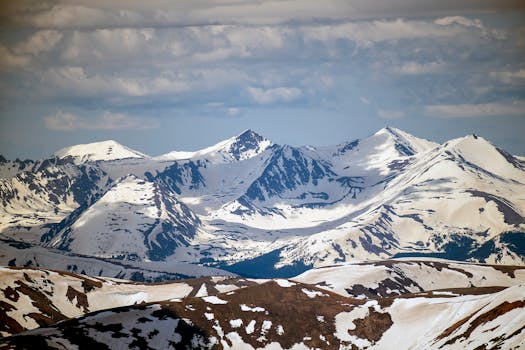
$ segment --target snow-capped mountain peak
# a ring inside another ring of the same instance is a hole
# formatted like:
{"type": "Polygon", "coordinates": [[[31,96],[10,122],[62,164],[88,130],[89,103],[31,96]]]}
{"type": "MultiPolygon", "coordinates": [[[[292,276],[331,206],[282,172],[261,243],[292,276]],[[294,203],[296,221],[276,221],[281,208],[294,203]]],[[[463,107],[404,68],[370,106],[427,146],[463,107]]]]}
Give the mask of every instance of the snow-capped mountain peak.
{"type": "Polygon", "coordinates": [[[253,131],[248,129],[237,136],[224,140],[212,146],[193,152],[187,152],[175,151],[156,157],[156,159],[163,160],[203,159],[207,159],[214,163],[223,163],[233,161],[240,161],[252,158],[260,154],[274,143],[253,131]]]}
{"type": "Polygon", "coordinates": [[[462,161],[495,174],[501,177],[513,179],[523,183],[523,170],[525,170],[525,164],[518,158],[511,155],[505,151],[497,147],[483,137],[472,134],[446,142],[443,146],[443,151],[450,155],[457,156],[462,161]]]}
{"type": "Polygon", "coordinates": [[[381,129],[372,136],[372,138],[381,138],[388,142],[393,142],[396,150],[400,155],[405,156],[411,156],[417,153],[426,151],[430,149],[435,148],[438,144],[427,140],[416,137],[408,133],[396,128],[390,127],[386,127],[381,129]]]}
{"type": "Polygon", "coordinates": [[[62,159],[68,157],[72,157],[77,164],[89,162],[102,161],[108,161],[121,159],[138,158],[150,158],[147,155],[124,146],[113,140],[104,141],[85,144],[79,144],[61,149],[53,154],[55,156],[62,159]]]}
{"type": "Polygon", "coordinates": [[[229,146],[228,152],[237,160],[241,160],[245,159],[250,158],[262,152],[267,148],[272,145],[272,142],[266,139],[253,131],[248,129],[236,137],[235,137],[233,141],[229,146]]]}

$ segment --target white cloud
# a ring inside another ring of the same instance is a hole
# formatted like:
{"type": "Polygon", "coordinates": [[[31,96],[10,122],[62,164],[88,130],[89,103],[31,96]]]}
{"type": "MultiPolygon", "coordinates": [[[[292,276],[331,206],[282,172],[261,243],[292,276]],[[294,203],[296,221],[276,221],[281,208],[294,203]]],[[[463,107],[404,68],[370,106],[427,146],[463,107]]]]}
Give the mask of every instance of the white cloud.
{"type": "Polygon", "coordinates": [[[228,116],[233,117],[235,117],[241,114],[242,110],[240,108],[232,107],[230,108],[228,108],[226,112],[228,116]]]}
{"type": "Polygon", "coordinates": [[[435,23],[439,25],[446,26],[456,24],[468,27],[475,27],[481,29],[485,28],[484,27],[480,19],[471,19],[461,16],[449,16],[447,17],[440,18],[434,21],[435,23]]]}
{"type": "Polygon", "coordinates": [[[133,117],[118,113],[104,112],[102,115],[93,117],[82,117],[69,113],[61,111],[58,111],[55,115],[44,117],[44,121],[47,128],[53,130],[67,131],[86,130],[136,130],[153,129],[159,127],[159,123],[157,120],[149,118],[133,117]]]}
{"type": "Polygon", "coordinates": [[[302,28],[305,39],[314,40],[323,42],[339,40],[341,39],[353,41],[360,46],[369,46],[375,43],[395,40],[440,37],[450,37],[458,34],[458,29],[454,28],[449,28],[422,21],[412,21],[400,19],[394,20],[382,20],[359,22],[349,22],[333,25],[310,26],[302,28]]]}
{"type": "Polygon", "coordinates": [[[490,29],[485,26],[480,19],[472,19],[462,16],[446,16],[448,17],[443,17],[436,20],[433,22],[442,26],[450,26],[457,25],[465,27],[470,27],[479,29],[484,36],[490,35],[496,39],[504,39],[506,36],[506,32],[501,30],[494,29],[490,29]]]}
{"type": "Polygon", "coordinates": [[[300,89],[293,87],[280,87],[268,89],[257,88],[253,87],[248,87],[247,91],[254,102],[261,104],[270,104],[280,102],[290,102],[295,100],[302,96],[302,92],[300,89]]]}
{"type": "Polygon", "coordinates": [[[162,94],[176,94],[189,90],[188,82],[177,79],[177,76],[173,76],[168,72],[158,72],[154,77],[129,77],[110,75],[89,74],[81,67],[65,67],[50,70],[44,74],[43,81],[47,87],[52,86],[57,90],[47,91],[42,92],[54,95],[56,95],[92,97],[97,96],[131,96],[138,97],[162,94]]]}
{"type": "Polygon", "coordinates": [[[424,111],[426,115],[434,117],[445,118],[464,118],[487,117],[510,116],[525,116],[525,101],[518,101],[520,100],[507,103],[496,103],[474,104],[439,105],[431,105],[425,106],[424,111]]]}
{"type": "Polygon", "coordinates": [[[410,61],[405,62],[399,66],[391,68],[391,71],[395,73],[407,75],[413,75],[434,73],[441,72],[446,67],[444,63],[440,62],[435,62],[421,63],[410,61]]]}
{"type": "Polygon", "coordinates": [[[502,82],[506,84],[521,84],[525,83],[525,69],[518,69],[520,70],[513,71],[491,72],[490,75],[493,78],[502,82]]]}
{"type": "Polygon", "coordinates": [[[396,119],[400,119],[404,117],[405,117],[405,113],[403,111],[395,110],[387,110],[379,109],[377,112],[378,117],[382,119],[392,120],[396,119]]]}
{"type": "Polygon", "coordinates": [[[71,65],[79,64],[92,65],[94,62],[100,64],[106,62],[110,63],[119,60],[125,60],[128,64],[136,62],[139,59],[151,61],[154,57],[158,57],[163,54],[173,56],[172,54],[174,47],[172,43],[173,39],[163,38],[157,38],[155,29],[147,28],[118,28],[116,29],[102,29],[66,32],[63,48],[58,54],[64,63],[71,65]]]}

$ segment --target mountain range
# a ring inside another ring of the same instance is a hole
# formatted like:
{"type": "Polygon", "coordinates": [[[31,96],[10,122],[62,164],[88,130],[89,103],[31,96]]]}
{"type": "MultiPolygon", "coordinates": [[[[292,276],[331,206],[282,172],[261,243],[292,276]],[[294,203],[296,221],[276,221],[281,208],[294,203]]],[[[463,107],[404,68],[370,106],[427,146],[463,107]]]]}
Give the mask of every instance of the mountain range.
{"type": "Polygon", "coordinates": [[[251,130],[196,152],[175,151],[153,158],[111,140],[63,148],[45,160],[10,160],[0,157],[0,251],[0,264],[16,266],[34,266],[74,271],[97,268],[99,275],[147,280],[213,274],[237,274],[254,277],[290,277],[312,268],[358,260],[378,260],[402,257],[432,257],[485,263],[523,265],[525,261],[525,159],[509,153],[479,136],[470,135],[440,144],[418,138],[398,129],[387,127],[366,138],[328,147],[278,145],[251,130]]]}

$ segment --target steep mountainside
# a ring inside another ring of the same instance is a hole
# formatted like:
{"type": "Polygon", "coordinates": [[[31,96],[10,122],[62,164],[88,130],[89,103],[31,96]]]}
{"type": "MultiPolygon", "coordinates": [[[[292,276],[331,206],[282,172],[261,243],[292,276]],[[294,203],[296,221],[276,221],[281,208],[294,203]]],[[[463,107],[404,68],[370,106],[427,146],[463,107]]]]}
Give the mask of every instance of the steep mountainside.
{"type": "Polygon", "coordinates": [[[90,164],[76,165],[67,159],[51,158],[51,159],[35,162],[30,168],[27,161],[19,162],[17,166],[4,163],[0,165],[0,169],[18,169],[10,175],[0,179],[0,232],[13,238],[35,242],[39,241],[42,234],[49,230],[48,224],[56,223],[66,216],[79,206],[101,191],[109,181],[106,173],[98,167],[90,164]]]}
{"type": "Polygon", "coordinates": [[[100,198],[78,215],[72,223],[68,219],[43,238],[48,246],[81,254],[109,258],[119,258],[125,260],[161,260],[173,254],[178,246],[188,245],[195,235],[200,226],[200,220],[182,203],[178,201],[173,193],[168,191],[158,184],[137,178],[133,174],[121,179],[100,198]]]}
{"type": "Polygon", "coordinates": [[[0,222],[1,233],[8,238],[42,243],[46,246],[80,254],[114,259],[203,264],[257,277],[291,276],[310,268],[357,259],[363,260],[410,256],[423,256],[494,263],[523,264],[525,260],[525,164],[522,158],[510,154],[478,136],[473,135],[449,141],[441,145],[418,138],[396,128],[385,128],[368,137],[331,147],[296,147],[275,144],[250,130],[205,149],[193,152],[172,152],[162,156],[150,158],[111,141],[70,147],[56,153],[62,158],[15,164],[4,159],[0,164],[0,173],[7,175],[0,182],[2,204],[0,222]]]}

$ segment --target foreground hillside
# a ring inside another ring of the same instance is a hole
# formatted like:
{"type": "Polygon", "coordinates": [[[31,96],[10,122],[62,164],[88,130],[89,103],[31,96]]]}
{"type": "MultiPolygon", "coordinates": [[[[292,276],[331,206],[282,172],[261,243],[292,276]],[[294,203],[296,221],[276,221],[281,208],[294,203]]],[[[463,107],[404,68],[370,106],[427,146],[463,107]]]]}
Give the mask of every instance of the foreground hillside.
{"type": "Polygon", "coordinates": [[[399,129],[385,128],[366,138],[328,147],[297,147],[275,144],[250,130],[205,149],[192,152],[175,151],[153,158],[112,141],[72,146],[58,151],[50,159],[34,161],[10,161],[0,158],[0,239],[33,244],[23,249],[1,247],[0,259],[4,265],[31,266],[138,280],[168,279],[216,274],[218,269],[253,277],[290,277],[312,268],[354,260],[377,260],[401,257],[429,257],[497,264],[522,265],[525,261],[525,162],[479,136],[470,135],[440,144],[418,138],[399,129]],[[89,257],[99,271],[87,271],[89,257]],[[145,274],[134,274],[142,268],[145,274]]]}
{"type": "Polygon", "coordinates": [[[2,269],[0,302],[2,306],[2,335],[17,334],[0,340],[0,349],[56,348],[61,349],[104,348],[158,349],[162,348],[209,349],[370,349],[400,348],[433,349],[519,349],[525,346],[525,267],[478,265],[425,259],[359,262],[311,270],[293,279],[255,280],[219,277],[150,285],[43,270],[11,268],[2,269]]]}

